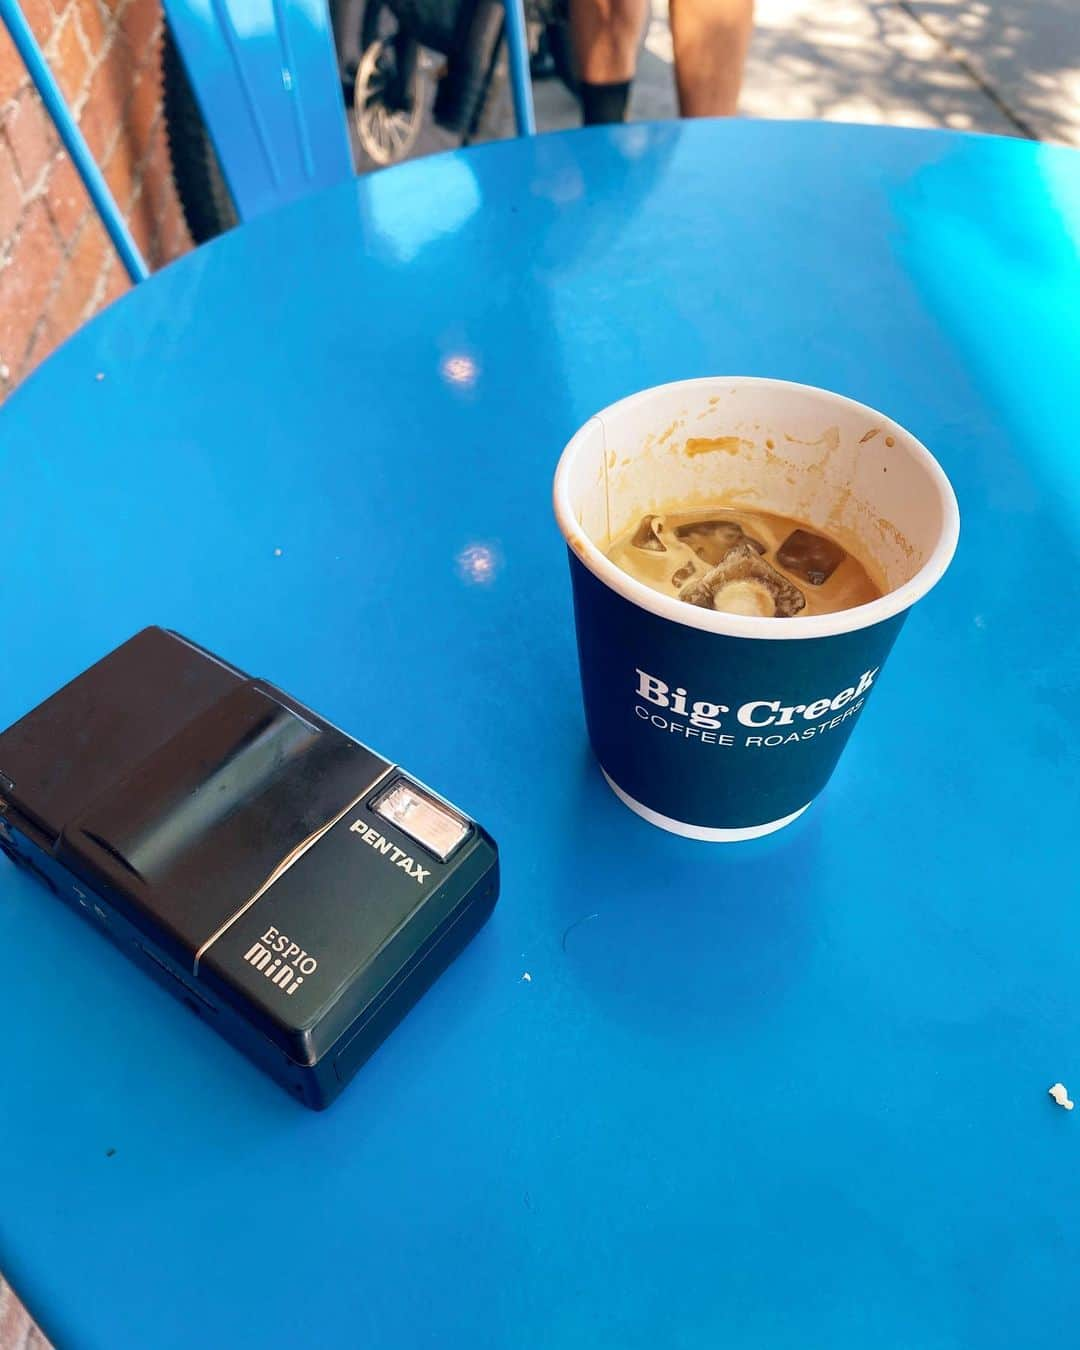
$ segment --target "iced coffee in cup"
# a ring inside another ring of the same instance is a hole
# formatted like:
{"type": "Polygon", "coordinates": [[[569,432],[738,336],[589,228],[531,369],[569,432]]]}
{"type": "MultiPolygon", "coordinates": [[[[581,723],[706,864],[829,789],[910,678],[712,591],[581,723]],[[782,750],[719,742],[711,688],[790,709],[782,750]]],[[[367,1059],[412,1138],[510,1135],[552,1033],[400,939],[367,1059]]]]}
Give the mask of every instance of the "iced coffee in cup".
{"type": "Polygon", "coordinates": [[[609,785],[630,808],[653,823],[685,835],[719,841],[751,838],[780,828],[798,817],[822,790],[877,681],[908,610],[943,575],[957,543],[958,513],[954,494],[938,463],[914,437],[882,414],[827,391],[771,380],[717,377],[645,390],[597,414],[570,441],[556,474],[554,507],[569,548],[586,720],[593,747],[609,785]]]}
{"type": "Polygon", "coordinates": [[[834,540],[803,523],[768,512],[718,506],[666,515],[646,514],[607,550],[609,558],[631,576],[658,591],[707,609],[761,617],[797,617],[855,607],[880,598],[885,588],[873,577],[873,564],[862,562],[834,540]]]}

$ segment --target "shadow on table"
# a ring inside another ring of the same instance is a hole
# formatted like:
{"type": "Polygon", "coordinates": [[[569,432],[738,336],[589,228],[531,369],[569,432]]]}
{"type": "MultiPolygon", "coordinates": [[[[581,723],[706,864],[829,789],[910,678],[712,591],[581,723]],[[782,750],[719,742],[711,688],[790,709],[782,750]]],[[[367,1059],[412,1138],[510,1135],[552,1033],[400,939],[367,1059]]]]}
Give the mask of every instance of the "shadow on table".
{"type": "Polygon", "coordinates": [[[679,838],[633,817],[607,787],[588,748],[583,745],[580,764],[568,774],[561,866],[554,877],[552,922],[562,926],[561,953],[581,990],[622,1023],[639,1031],[676,1040],[714,1039],[718,1028],[767,1020],[803,974],[818,923],[814,891],[805,884],[819,863],[820,822],[813,811],[775,836],[740,844],[720,845],[679,838]],[[589,859],[603,858],[602,875],[594,886],[582,886],[589,859]],[[567,897],[578,895],[577,913],[569,916],[567,897]]]}

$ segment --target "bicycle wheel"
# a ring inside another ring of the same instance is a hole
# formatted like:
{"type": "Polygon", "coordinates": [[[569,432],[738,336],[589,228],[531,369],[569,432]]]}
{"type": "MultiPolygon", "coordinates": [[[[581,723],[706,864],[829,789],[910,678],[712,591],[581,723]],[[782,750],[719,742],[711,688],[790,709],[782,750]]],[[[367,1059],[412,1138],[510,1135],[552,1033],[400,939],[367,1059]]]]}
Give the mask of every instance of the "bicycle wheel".
{"type": "Polygon", "coordinates": [[[375,164],[388,165],[404,159],[415,145],[423,122],[425,97],[416,41],[400,34],[378,38],[365,49],[356,77],[353,105],[354,125],[363,150],[375,164]]]}
{"type": "Polygon", "coordinates": [[[163,106],[173,177],[189,232],[195,244],[200,244],[237,225],[238,217],[211,141],[167,21],[164,26],[161,60],[163,91],[163,106]]]}

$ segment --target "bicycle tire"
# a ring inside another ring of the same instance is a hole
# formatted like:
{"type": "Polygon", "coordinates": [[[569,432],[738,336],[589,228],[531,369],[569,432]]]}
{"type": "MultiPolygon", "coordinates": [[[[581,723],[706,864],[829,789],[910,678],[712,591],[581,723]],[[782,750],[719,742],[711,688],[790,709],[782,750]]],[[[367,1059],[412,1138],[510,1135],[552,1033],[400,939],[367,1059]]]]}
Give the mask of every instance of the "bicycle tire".
{"type": "Polygon", "coordinates": [[[167,21],[164,28],[161,56],[164,116],[173,178],[190,235],[196,244],[201,244],[235,226],[239,219],[211,140],[167,21]]]}

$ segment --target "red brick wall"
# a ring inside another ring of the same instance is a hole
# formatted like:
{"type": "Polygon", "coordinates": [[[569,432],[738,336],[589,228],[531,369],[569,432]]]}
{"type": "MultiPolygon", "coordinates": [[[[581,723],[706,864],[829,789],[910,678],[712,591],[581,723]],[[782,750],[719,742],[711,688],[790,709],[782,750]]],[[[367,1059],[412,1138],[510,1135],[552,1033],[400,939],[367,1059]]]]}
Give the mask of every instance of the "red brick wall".
{"type": "MultiPolygon", "coordinates": [[[[126,276],[7,34],[0,23],[0,399],[64,338],[128,287],[126,276]]],[[[23,9],[89,145],[150,266],[159,266],[190,246],[171,178],[161,103],[160,50],[162,23],[160,0],[21,0],[23,9]]]]}

